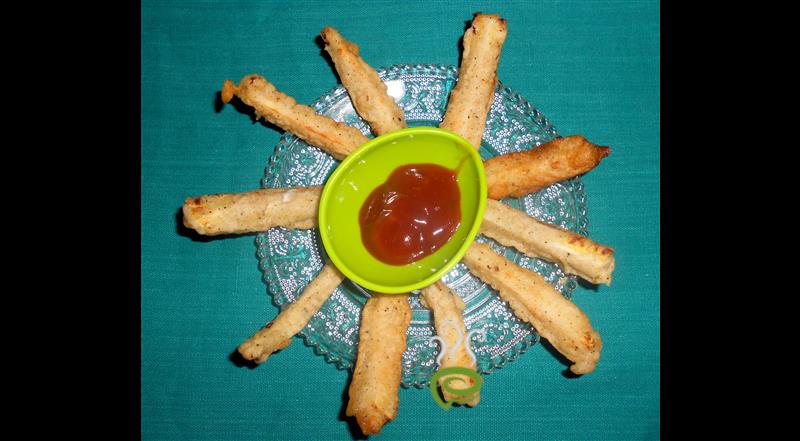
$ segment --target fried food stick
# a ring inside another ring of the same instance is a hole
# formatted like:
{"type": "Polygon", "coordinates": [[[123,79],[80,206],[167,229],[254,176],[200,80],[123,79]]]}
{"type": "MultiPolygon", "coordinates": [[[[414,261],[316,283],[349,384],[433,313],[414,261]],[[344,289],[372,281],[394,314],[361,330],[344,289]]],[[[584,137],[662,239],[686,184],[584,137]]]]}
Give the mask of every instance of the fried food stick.
{"type": "MultiPolygon", "coordinates": [[[[442,359],[439,369],[450,367],[464,367],[469,369],[476,370],[476,362],[467,352],[464,345],[469,343],[462,313],[465,307],[463,300],[444,283],[441,280],[421,290],[421,298],[422,304],[432,310],[436,334],[444,338],[446,354],[442,359]],[[463,343],[459,341],[459,331],[463,343]]],[[[461,380],[462,389],[474,384],[474,380],[464,375],[453,375],[461,380]]],[[[445,401],[452,401],[457,396],[442,389],[445,401]]],[[[478,392],[472,400],[464,404],[475,406],[480,402],[480,396],[478,392]]],[[[443,384],[446,378],[440,378],[439,385],[443,384]]]]}
{"type": "Polygon", "coordinates": [[[495,252],[486,244],[474,242],[467,251],[463,261],[472,273],[498,291],[501,298],[510,305],[516,316],[529,323],[562,354],[574,363],[569,369],[576,374],[584,374],[593,371],[599,359],[602,344],[599,334],[592,328],[587,316],[572,302],[564,297],[535,272],[518,266],[495,252]]]}
{"type": "Polygon", "coordinates": [[[306,287],[296,301],[281,311],[275,319],[239,346],[238,351],[244,358],[260,363],[265,362],[272,353],[288,346],[291,342],[291,337],[298,333],[304,327],[343,280],[345,278],[329,261],[311,282],[306,287]]]}
{"type": "Polygon", "coordinates": [[[507,32],[507,21],[498,15],[476,13],[469,29],[463,35],[463,50],[457,83],[450,95],[445,114],[440,128],[448,129],[462,136],[479,150],[487,116],[497,83],[497,69],[502,48],[507,32]]]}
{"type": "Polygon", "coordinates": [[[379,433],[383,425],[395,418],[398,410],[402,367],[402,356],[406,348],[406,333],[411,317],[411,311],[406,295],[388,295],[376,294],[366,302],[362,311],[356,364],[349,390],[349,400],[346,410],[346,415],[355,417],[360,428],[365,435],[379,433]]]}
{"type": "Polygon", "coordinates": [[[581,235],[554,225],[543,222],[501,202],[490,199],[487,202],[483,221],[480,228],[481,233],[496,240],[503,245],[513,247],[531,257],[540,258],[560,265],[566,273],[575,274],[593,283],[610,285],[612,273],[615,266],[614,249],[597,243],[581,235]]]}
{"type": "Polygon", "coordinates": [[[557,182],[577,176],[594,168],[611,152],[611,148],[594,145],[579,134],[556,139],[527,151],[505,154],[491,158],[484,162],[489,198],[498,200],[508,196],[517,197],[533,192],[557,182]]]}
{"type": "MultiPolygon", "coordinates": [[[[318,204],[321,187],[308,187],[298,194],[301,202],[295,204],[282,193],[271,193],[272,189],[230,194],[203,196],[199,198],[189,198],[184,205],[184,222],[187,227],[196,229],[198,233],[210,235],[217,234],[259,232],[276,225],[290,228],[312,228],[317,225],[318,204]]],[[[520,196],[586,172],[599,164],[600,160],[610,153],[610,148],[595,146],[581,136],[575,135],[551,141],[529,151],[499,155],[484,162],[487,178],[488,196],[493,199],[501,199],[508,196],[520,196]]]]}
{"type": "Polygon", "coordinates": [[[387,92],[387,87],[379,77],[376,71],[359,56],[359,49],[357,45],[343,38],[336,29],[328,26],[323,29],[320,34],[325,44],[325,49],[333,61],[342,83],[347,91],[357,112],[369,125],[376,136],[407,127],[403,112],[393,99],[387,92]]]}
{"type": "Polygon", "coordinates": [[[299,104],[291,97],[279,91],[262,76],[255,74],[244,76],[237,87],[231,80],[225,80],[221,93],[223,101],[227,104],[235,94],[241,101],[255,109],[257,117],[263,117],[272,123],[331,154],[336,160],[341,160],[369,139],[355,128],[318,114],[311,107],[299,104]]]}
{"type": "Polygon", "coordinates": [[[255,190],[246,192],[208,195],[186,199],[183,206],[183,222],[186,227],[196,230],[199,234],[206,235],[235,234],[263,231],[269,228],[279,226],[290,228],[308,229],[316,226],[318,209],[322,187],[275,188],[255,190]]]}

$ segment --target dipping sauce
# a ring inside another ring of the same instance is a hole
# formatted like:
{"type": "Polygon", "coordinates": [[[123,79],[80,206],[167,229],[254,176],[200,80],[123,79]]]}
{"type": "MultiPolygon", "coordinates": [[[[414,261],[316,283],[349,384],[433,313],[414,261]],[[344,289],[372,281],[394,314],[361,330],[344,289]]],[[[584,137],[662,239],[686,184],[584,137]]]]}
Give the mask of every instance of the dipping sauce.
{"type": "Polygon", "coordinates": [[[368,251],[377,259],[384,263],[392,265],[404,265],[421,259],[431,254],[448,242],[459,226],[461,221],[460,192],[456,179],[456,171],[434,164],[410,164],[399,167],[392,172],[386,182],[372,191],[360,209],[359,218],[362,242],[368,251]]]}

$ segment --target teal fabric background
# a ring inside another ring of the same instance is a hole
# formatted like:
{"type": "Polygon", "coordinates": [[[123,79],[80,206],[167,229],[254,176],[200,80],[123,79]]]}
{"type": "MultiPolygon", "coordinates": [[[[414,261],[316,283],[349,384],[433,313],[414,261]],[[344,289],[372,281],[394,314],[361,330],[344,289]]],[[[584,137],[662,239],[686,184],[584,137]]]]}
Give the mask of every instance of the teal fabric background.
{"type": "Polygon", "coordinates": [[[198,242],[180,233],[178,212],[186,196],[256,189],[280,132],[252,122],[231,106],[215,109],[216,94],[224,79],[238,80],[247,73],[260,73],[300,102],[309,103],[336,85],[337,79],[314,39],[325,25],[332,25],[361,46],[363,58],[375,68],[401,63],[458,64],[458,42],[473,11],[496,12],[509,20],[509,31],[499,66],[499,79],[533,102],[564,135],[580,133],[596,143],[613,147],[613,153],[585,177],[591,237],[616,249],[617,266],[612,286],[591,290],[579,286],[573,297],[603,337],[603,355],[595,372],[574,380],[563,377],[564,366],[539,344],[518,360],[486,377],[480,406],[443,411],[433,403],[427,390],[401,390],[399,415],[378,435],[381,440],[589,439],[658,440],[660,428],[660,267],[659,250],[660,18],[658,1],[457,2],[343,1],[263,2],[143,1],[141,21],[141,200],[141,418],[142,440],[176,440],[352,439],[348,424],[341,419],[348,374],[327,363],[299,340],[255,370],[234,365],[228,358],[240,342],[276,315],[258,268],[254,235],[198,242]]]}

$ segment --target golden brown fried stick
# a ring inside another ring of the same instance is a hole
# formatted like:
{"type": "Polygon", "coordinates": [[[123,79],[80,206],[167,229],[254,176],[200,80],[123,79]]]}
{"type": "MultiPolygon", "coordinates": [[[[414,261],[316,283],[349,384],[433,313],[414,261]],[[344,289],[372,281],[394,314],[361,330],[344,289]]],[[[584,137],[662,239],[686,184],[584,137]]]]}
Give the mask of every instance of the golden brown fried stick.
{"type": "Polygon", "coordinates": [[[221,94],[224,102],[228,103],[235,95],[246,104],[254,108],[258,117],[263,117],[274,124],[304,140],[311,145],[318,147],[329,153],[336,159],[341,160],[369,139],[355,128],[318,114],[311,107],[299,104],[291,97],[279,91],[262,76],[255,74],[244,76],[237,87],[231,80],[225,80],[221,94]]]}
{"type": "Polygon", "coordinates": [[[331,57],[343,85],[347,91],[357,112],[369,125],[376,136],[407,127],[403,112],[393,99],[387,92],[387,87],[379,77],[376,71],[359,56],[359,49],[357,45],[343,38],[336,29],[328,26],[323,29],[320,34],[325,44],[325,49],[331,57]]]}
{"type": "Polygon", "coordinates": [[[238,351],[244,358],[261,363],[267,360],[272,353],[288,346],[291,342],[291,337],[298,333],[304,327],[343,280],[344,276],[329,262],[306,287],[296,301],[281,311],[275,319],[239,346],[238,351]]]}
{"type": "Polygon", "coordinates": [[[594,145],[579,134],[556,139],[527,151],[513,153],[496,156],[484,162],[489,198],[498,200],[509,196],[516,197],[531,193],[557,182],[583,174],[597,166],[601,160],[610,154],[611,148],[594,145]]]}
{"type": "Polygon", "coordinates": [[[406,295],[390,295],[374,294],[366,303],[362,311],[356,364],[348,392],[349,400],[346,410],[346,415],[355,417],[360,428],[365,435],[379,433],[383,425],[397,417],[402,368],[402,356],[406,348],[406,333],[411,317],[411,311],[406,295]]]}
{"type": "Polygon", "coordinates": [[[507,21],[498,15],[476,13],[469,29],[463,35],[463,51],[457,84],[451,92],[444,117],[440,127],[457,133],[470,142],[476,149],[480,148],[488,112],[493,99],[497,81],[497,69],[502,48],[507,32],[507,21]]]}
{"type": "MultiPolygon", "coordinates": [[[[439,369],[450,367],[461,367],[476,370],[476,362],[467,352],[464,345],[469,343],[462,313],[465,306],[462,299],[440,280],[435,283],[421,290],[421,302],[432,311],[433,315],[436,334],[444,338],[445,344],[441,351],[447,349],[447,353],[442,359],[439,369]]],[[[462,389],[474,385],[474,380],[464,375],[453,375],[461,380],[462,389]]],[[[442,389],[445,401],[452,401],[459,397],[442,389]]],[[[473,399],[465,404],[469,406],[476,406],[480,400],[480,396],[478,392],[473,399]]],[[[440,378],[439,385],[443,384],[446,378],[440,378]]]]}
{"type": "Polygon", "coordinates": [[[203,235],[238,234],[263,231],[269,228],[279,226],[290,228],[308,229],[316,226],[319,201],[322,187],[296,187],[290,188],[261,189],[246,192],[208,195],[186,199],[183,206],[183,222],[186,227],[191,228],[203,235]]]}
{"type": "Polygon", "coordinates": [[[495,252],[486,244],[474,242],[467,251],[463,261],[472,273],[498,291],[501,298],[508,303],[517,317],[529,323],[562,354],[574,363],[569,369],[576,374],[584,374],[593,371],[599,359],[602,344],[599,334],[592,328],[587,316],[572,302],[564,297],[535,272],[521,267],[495,252]]]}
{"type": "Polygon", "coordinates": [[[531,257],[540,258],[560,265],[566,273],[575,274],[593,283],[610,285],[612,273],[615,266],[614,249],[597,243],[584,236],[551,224],[546,223],[532,217],[526,213],[494,200],[488,199],[480,232],[504,245],[513,247],[531,257]]]}
{"type": "MultiPolygon", "coordinates": [[[[273,226],[283,226],[289,228],[312,228],[317,225],[317,208],[321,187],[306,187],[300,195],[301,199],[297,204],[287,203],[286,196],[277,192],[286,190],[273,189],[218,195],[210,195],[187,199],[184,205],[184,222],[186,226],[206,235],[255,232],[262,231],[273,226]]],[[[529,151],[499,155],[484,162],[489,197],[495,199],[511,196],[519,196],[535,191],[559,181],[576,176],[591,169],[610,153],[610,148],[595,146],[579,135],[575,135],[551,141],[529,151]]],[[[587,279],[596,283],[608,283],[608,281],[587,279]]]]}

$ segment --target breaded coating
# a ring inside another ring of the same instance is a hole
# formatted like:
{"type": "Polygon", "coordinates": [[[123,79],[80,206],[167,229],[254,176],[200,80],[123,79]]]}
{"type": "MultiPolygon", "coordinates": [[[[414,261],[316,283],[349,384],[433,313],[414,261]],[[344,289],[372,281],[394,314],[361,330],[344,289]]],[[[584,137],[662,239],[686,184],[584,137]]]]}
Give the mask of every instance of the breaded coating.
{"type": "MultiPolygon", "coordinates": [[[[442,359],[439,369],[450,367],[461,367],[476,370],[476,362],[467,352],[464,345],[468,344],[466,327],[463,320],[463,311],[465,307],[463,300],[444,283],[441,280],[421,290],[421,299],[423,304],[432,311],[436,335],[443,337],[446,344],[447,353],[442,359]],[[459,342],[459,330],[461,338],[459,342]]],[[[461,389],[474,385],[474,380],[465,375],[453,375],[455,377],[460,378],[461,382],[452,382],[461,389]]],[[[472,400],[466,403],[469,407],[479,404],[480,396],[478,392],[472,400]]],[[[458,397],[442,389],[445,401],[451,401],[458,397]]],[[[439,385],[443,384],[446,378],[440,378],[439,385]]]]}
{"type": "Polygon", "coordinates": [[[610,154],[611,148],[594,145],[579,134],[556,139],[527,151],[504,154],[489,159],[484,162],[489,198],[498,200],[508,196],[517,197],[537,191],[554,183],[583,174],[597,166],[601,160],[610,154]]]}
{"type": "Polygon", "coordinates": [[[483,135],[488,112],[492,102],[497,82],[497,69],[501,52],[507,33],[507,21],[498,15],[476,13],[469,29],[463,35],[463,51],[457,84],[451,92],[444,117],[440,127],[454,132],[462,136],[479,150],[483,135]]]}
{"type": "Polygon", "coordinates": [[[396,418],[399,402],[399,388],[401,383],[402,363],[402,356],[406,348],[406,333],[411,317],[411,311],[406,294],[392,295],[374,294],[366,303],[362,311],[356,364],[348,392],[349,399],[346,411],[346,416],[354,416],[363,433],[367,435],[379,433],[384,424],[396,418]]]}
{"type": "Polygon", "coordinates": [[[317,215],[322,187],[312,187],[278,188],[262,189],[239,193],[217,194],[186,198],[183,207],[183,222],[185,226],[194,230],[203,235],[239,234],[263,231],[276,226],[301,229],[309,229],[318,225],[317,215]]]}
{"type": "Polygon", "coordinates": [[[599,334],[592,328],[587,316],[571,301],[565,298],[536,272],[520,267],[492,250],[488,245],[474,242],[467,251],[463,261],[472,273],[498,291],[501,298],[508,303],[517,317],[529,323],[562,354],[574,363],[569,369],[576,374],[584,374],[593,371],[599,359],[602,343],[599,334]]]}
{"type": "MultiPolygon", "coordinates": [[[[240,193],[208,195],[186,199],[183,207],[184,225],[204,235],[237,234],[262,231],[275,226],[306,229],[316,227],[321,186],[284,189],[263,189],[240,193]]],[[[610,148],[596,146],[578,134],[556,139],[528,151],[499,155],[484,162],[487,179],[488,196],[493,199],[524,195],[565,179],[571,178],[592,169],[610,153],[610,148]]],[[[558,263],[568,272],[577,274],[594,283],[610,283],[610,275],[614,268],[613,251],[582,237],[562,236],[570,246],[562,245],[560,254],[551,251],[550,257],[530,245],[501,242],[534,257],[539,257],[558,263]],[[578,252],[567,260],[566,255],[578,252]]],[[[510,239],[500,231],[506,222],[491,214],[487,208],[488,225],[484,227],[488,235],[500,241],[510,239]]],[[[517,236],[523,233],[515,227],[511,230],[517,236]]],[[[528,235],[528,241],[538,240],[534,235],[528,235]]],[[[529,223],[528,228],[536,228],[529,223]]],[[[515,214],[506,210],[506,214],[515,214]]]]}
{"type": "Polygon", "coordinates": [[[479,232],[492,238],[503,245],[513,247],[530,257],[541,258],[559,265],[566,273],[575,274],[593,283],[610,285],[615,263],[614,252],[612,248],[599,244],[586,237],[563,228],[543,222],[521,211],[495,200],[488,199],[483,220],[479,232]]]}
{"type": "Polygon", "coordinates": [[[221,93],[223,101],[227,104],[235,94],[241,101],[255,109],[257,117],[262,117],[283,129],[294,134],[311,145],[321,148],[339,161],[366,142],[368,138],[355,128],[316,113],[313,108],[299,104],[291,97],[279,91],[262,76],[255,74],[244,76],[237,87],[231,80],[225,80],[221,93]]]}
{"type": "Polygon", "coordinates": [[[336,29],[328,26],[323,29],[320,34],[325,44],[325,49],[331,57],[343,85],[347,91],[357,112],[369,125],[375,135],[380,135],[407,127],[403,112],[394,100],[387,92],[387,87],[378,75],[376,71],[359,56],[359,49],[357,45],[343,38],[336,29]]]}
{"type": "Polygon", "coordinates": [[[332,263],[328,262],[311,282],[306,287],[296,301],[281,311],[275,319],[239,346],[238,351],[244,358],[260,363],[266,361],[272,353],[289,345],[292,337],[305,327],[314,315],[344,279],[344,277],[332,263]]]}

